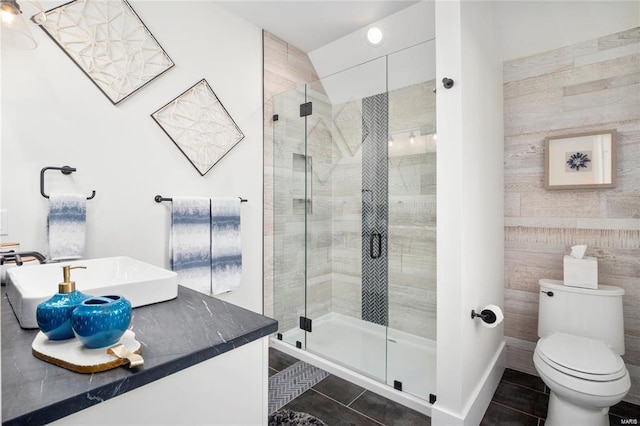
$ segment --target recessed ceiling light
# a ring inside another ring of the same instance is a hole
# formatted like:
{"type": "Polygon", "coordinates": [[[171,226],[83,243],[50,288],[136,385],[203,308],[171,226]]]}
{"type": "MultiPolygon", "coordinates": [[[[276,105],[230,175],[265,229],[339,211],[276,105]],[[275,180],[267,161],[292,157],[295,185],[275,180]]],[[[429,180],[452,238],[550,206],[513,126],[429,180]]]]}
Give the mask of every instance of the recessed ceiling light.
{"type": "Polygon", "coordinates": [[[379,46],[381,43],[382,45],[383,37],[384,39],[382,30],[378,27],[371,27],[367,32],[367,40],[370,45],[375,46],[379,46]]]}

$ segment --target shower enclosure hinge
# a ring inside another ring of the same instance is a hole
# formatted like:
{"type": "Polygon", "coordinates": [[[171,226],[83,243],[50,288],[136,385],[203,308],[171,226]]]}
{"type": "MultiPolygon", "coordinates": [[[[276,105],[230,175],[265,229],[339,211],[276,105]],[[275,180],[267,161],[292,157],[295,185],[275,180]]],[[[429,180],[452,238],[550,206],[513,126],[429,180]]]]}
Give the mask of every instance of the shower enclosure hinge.
{"type": "Polygon", "coordinates": [[[296,346],[298,349],[302,349],[302,343],[300,341],[296,341],[296,346]]]}
{"type": "Polygon", "coordinates": [[[401,381],[395,380],[394,381],[394,389],[401,391],[402,391],[403,386],[401,381]]]}
{"type": "Polygon", "coordinates": [[[272,118],[274,122],[275,121],[278,121],[279,119],[279,118],[278,114],[274,114],[272,118]]]}
{"type": "Polygon", "coordinates": [[[435,403],[437,398],[436,395],[432,394],[429,394],[429,402],[430,404],[434,404],[435,403]]]}
{"type": "Polygon", "coordinates": [[[282,340],[283,338],[283,337],[282,333],[277,333],[277,338],[278,340],[282,340]]]}
{"type": "Polygon", "coordinates": [[[312,115],[312,103],[310,100],[309,102],[301,104],[300,105],[300,117],[304,117],[307,116],[312,115]]]}
{"type": "Polygon", "coordinates": [[[308,318],[301,316],[300,315],[300,320],[299,327],[303,330],[307,331],[308,332],[312,332],[312,320],[308,318]]]}

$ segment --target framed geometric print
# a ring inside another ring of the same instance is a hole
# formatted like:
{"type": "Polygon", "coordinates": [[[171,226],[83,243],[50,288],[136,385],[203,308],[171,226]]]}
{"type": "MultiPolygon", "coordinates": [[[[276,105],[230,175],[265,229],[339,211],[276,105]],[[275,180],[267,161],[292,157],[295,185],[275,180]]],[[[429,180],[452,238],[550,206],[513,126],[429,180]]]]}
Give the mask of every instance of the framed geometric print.
{"type": "Polygon", "coordinates": [[[46,20],[39,25],[108,98],[113,104],[117,104],[172,67],[174,63],[166,53],[126,0],[75,0],[45,12],[46,20]]]}
{"type": "Polygon", "coordinates": [[[230,150],[244,138],[244,134],[236,124],[209,85],[206,80],[203,79],[155,112],[151,116],[193,165],[202,177],[230,150]]]}

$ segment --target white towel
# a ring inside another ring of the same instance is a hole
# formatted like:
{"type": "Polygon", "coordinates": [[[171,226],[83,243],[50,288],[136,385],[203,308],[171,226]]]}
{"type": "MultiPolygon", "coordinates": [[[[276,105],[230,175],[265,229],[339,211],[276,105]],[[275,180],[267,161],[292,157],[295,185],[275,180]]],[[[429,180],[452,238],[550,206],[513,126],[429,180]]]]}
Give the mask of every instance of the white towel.
{"type": "Polygon", "coordinates": [[[215,198],[211,200],[211,259],[212,281],[212,295],[230,291],[238,288],[241,282],[242,268],[241,234],[240,219],[240,198],[215,198]]]}
{"type": "Polygon", "coordinates": [[[84,253],[86,237],[86,196],[79,194],[70,194],[52,193],[49,197],[49,209],[47,221],[48,234],[49,260],[63,260],[78,259],[83,257],[84,253]]]}
{"type": "Polygon", "coordinates": [[[211,236],[210,225],[211,221],[210,198],[197,198],[173,197],[171,223],[171,269],[178,273],[179,283],[194,290],[207,294],[211,294],[211,261],[210,242],[211,236]]]}

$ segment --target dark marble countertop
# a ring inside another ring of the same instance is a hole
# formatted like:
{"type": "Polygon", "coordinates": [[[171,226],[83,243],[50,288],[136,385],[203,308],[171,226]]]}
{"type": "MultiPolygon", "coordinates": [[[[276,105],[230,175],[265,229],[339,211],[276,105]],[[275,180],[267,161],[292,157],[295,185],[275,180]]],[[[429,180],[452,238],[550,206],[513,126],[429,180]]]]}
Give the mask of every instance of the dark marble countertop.
{"type": "Polygon", "coordinates": [[[38,331],[21,329],[2,288],[2,422],[7,425],[38,425],[48,423],[129,391],[194,365],[275,332],[277,328],[277,321],[215,298],[207,296],[184,287],[179,287],[178,297],[170,301],[133,309],[132,329],[142,346],[141,353],[144,359],[144,366],[134,369],[122,367],[100,373],[88,374],[76,373],[37,359],[31,354],[31,344],[38,331]]]}

